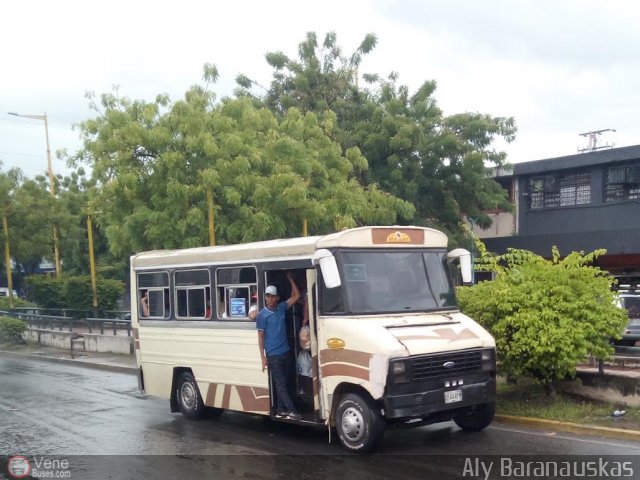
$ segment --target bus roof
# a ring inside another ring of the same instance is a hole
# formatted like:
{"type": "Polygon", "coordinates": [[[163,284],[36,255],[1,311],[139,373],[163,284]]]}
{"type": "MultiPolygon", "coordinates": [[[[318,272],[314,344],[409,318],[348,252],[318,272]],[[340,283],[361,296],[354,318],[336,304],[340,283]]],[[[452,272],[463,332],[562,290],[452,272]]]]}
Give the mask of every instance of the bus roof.
{"type": "Polygon", "coordinates": [[[394,227],[363,227],[345,230],[324,236],[315,236],[272,240],[239,244],[172,250],[158,250],[139,253],[131,257],[131,267],[136,268],[150,268],[164,266],[198,265],[218,263],[311,258],[316,250],[322,248],[349,247],[370,247],[399,248],[416,247],[447,248],[447,236],[438,230],[422,227],[394,227]]]}

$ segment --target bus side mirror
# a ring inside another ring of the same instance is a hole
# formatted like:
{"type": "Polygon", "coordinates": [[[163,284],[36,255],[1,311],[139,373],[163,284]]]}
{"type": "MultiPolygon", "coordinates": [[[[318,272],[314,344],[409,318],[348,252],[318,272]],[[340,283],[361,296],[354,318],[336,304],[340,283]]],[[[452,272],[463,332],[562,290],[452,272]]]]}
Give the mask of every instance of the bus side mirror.
{"type": "Polygon", "coordinates": [[[329,289],[339,287],[341,284],[340,276],[338,270],[335,258],[329,250],[325,249],[320,249],[315,252],[313,256],[313,265],[319,265],[321,270],[325,286],[329,289]]]}
{"type": "Polygon", "coordinates": [[[459,248],[455,249],[448,253],[447,258],[449,262],[453,262],[458,260],[460,265],[461,275],[463,284],[472,284],[472,275],[471,256],[470,252],[465,249],[459,248]]]}

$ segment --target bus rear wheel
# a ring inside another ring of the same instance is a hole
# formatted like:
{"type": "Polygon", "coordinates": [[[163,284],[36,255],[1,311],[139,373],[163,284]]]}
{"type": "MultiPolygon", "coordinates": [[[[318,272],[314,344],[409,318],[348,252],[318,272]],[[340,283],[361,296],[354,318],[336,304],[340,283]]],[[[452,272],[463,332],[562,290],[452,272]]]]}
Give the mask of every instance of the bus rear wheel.
{"type": "Polygon", "coordinates": [[[182,372],[179,377],[176,389],[176,397],[180,411],[186,418],[195,420],[202,418],[205,413],[206,409],[194,377],[190,372],[182,372]]]}
{"type": "Polygon", "coordinates": [[[480,431],[487,427],[491,422],[495,414],[495,402],[491,402],[474,406],[470,409],[454,417],[454,422],[462,429],[466,431],[480,431]]]}
{"type": "Polygon", "coordinates": [[[339,400],[336,411],[336,430],[339,438],[342,444],[347,450],[360,454],[369,452],[378,444],[382,437],[384,430],[384,423],[380,412],[376,409],[371,400],[357,393],[351,393],[345,395],[339,400]]]}

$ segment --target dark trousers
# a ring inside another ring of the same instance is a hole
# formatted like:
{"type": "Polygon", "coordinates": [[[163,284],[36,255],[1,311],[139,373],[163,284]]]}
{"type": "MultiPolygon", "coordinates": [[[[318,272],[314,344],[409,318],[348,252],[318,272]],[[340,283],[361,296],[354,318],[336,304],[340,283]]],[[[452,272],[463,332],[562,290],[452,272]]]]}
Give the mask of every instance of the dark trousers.
{"type": "Polygon", "coordinates": [[[287,378],[290,371],[291,358],[289,352],[281,355],[268,356],[267,359],[269,371],[274,384],[277,396],[277,412],[295,412],[296,410],[289,393],[287,386],[287,378]]]}

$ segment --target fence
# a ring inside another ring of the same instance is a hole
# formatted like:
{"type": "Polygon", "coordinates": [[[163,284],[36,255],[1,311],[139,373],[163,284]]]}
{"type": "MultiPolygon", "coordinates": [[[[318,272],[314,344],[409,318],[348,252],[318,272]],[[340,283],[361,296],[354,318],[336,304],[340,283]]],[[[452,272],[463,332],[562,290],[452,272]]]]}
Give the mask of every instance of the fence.
{"type": "Polygon", "coordinates": [[[102,318],[90,317],[78,318],[74,316],[54,315],[41,314],[37,308],[21,308],[0,312],[3,314],[24,320],[28,325],[32,327],[63,331],[73,332],[82,329],[88,329],[89,333],[93,333],[94,329],[99,329],[101,334],[105,333],[105,323],[108,329],[113,332],[113,335],[118,335],[118,330],[127,330],[127,336],[131,336],[131,320],[120,318],[102,318]]]}

